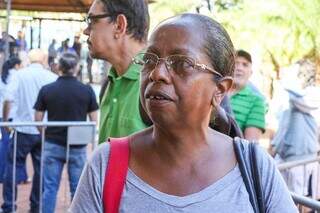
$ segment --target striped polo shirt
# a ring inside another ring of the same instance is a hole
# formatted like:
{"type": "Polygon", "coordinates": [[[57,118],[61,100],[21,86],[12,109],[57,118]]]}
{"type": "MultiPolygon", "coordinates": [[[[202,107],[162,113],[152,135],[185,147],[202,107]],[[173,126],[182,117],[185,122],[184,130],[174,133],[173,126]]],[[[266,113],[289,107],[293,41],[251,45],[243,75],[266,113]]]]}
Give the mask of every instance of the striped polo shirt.
{"type": "Polygon", "coordinates": [[[237,93],[231,96],[230,100],[231,106],[235,116],[237,123],[243,132],[247,127],[256,127],[260,129],[264,132],[265,128],[265,121],[266,105],[264,99],[260,96],[255,93],[248,85],[241,90],[237,93]]]}

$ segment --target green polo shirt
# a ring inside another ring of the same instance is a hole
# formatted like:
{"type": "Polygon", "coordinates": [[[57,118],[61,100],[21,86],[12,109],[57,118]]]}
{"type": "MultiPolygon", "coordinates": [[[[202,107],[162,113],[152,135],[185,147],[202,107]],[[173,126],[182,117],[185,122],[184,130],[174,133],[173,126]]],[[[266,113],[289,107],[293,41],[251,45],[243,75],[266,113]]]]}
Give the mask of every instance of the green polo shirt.
{"type": "Polygon", "coordinates": [[[139,109],[140,74],[141,66],[135,64],[131,64],[125,74],[121,76],[118,76],[114,68],[112,67],[109,72],[109,83],[105,93],[100,104],[100,115],[99,138],[99,143],[105,142],[108,137],[122,137],[127,136],[133,133],[143,129],[147,127],[142,120],[140,116],[139,109]]]}
{"type": "Polygon", "coordinates": [[[264,99],[258,95],[254,93],[250,87],[246,86],[241,90],[237,93],[232,96],[231,95],[230,101],[231,107],[234,113],[237,123],[243,132],[247,127],[255,127],[260,128],[263,132],[265,129],[265,121],[266,105],[264,99]]]}

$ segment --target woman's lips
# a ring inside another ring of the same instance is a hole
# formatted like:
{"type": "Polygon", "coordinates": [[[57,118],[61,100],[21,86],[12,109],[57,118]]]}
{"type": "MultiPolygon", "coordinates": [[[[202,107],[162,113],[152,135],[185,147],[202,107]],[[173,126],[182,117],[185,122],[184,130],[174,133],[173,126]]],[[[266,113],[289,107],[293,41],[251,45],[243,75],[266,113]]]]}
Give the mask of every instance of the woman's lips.
{"type": "Polygon", "coordinates": [[[146,98],[146,99],[150,105],[150,106],[155,107],[159,107],[163,105],[173,101],[173,100],[170,96],[163,92],[159,91],[151,91],[147,93],[146,98]]]}

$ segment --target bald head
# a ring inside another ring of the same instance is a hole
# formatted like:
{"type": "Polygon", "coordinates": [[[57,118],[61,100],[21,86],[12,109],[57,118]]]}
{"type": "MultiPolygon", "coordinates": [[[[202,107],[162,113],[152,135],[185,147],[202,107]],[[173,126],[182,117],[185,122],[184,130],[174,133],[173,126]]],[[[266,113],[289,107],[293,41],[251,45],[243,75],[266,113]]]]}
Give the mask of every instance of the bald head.
{"type": "Polygon", "coordinates": [[[28,54],[28,56],[31,64],[32,63],[39,63],[44,65],[46,60],[46,56],[45,52],[39,49],[32,49],[28,54]]]}

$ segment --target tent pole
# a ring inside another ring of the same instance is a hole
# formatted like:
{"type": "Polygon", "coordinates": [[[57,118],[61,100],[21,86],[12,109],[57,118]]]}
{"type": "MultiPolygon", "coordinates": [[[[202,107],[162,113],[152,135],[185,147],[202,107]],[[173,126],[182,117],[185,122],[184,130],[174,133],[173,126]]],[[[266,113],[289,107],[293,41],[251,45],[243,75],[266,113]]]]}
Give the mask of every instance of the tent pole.
{"type": "Polygon", "coordinates": [[[39,28],[38,43],[38,47],[40,50],[41,46],[41,40],[42,26],[42,19],[39,19],[39,28]]]}
{"type": "Polygon", "coordinates": [[[9,33],[10,18],[11,14],[11,0],[6,0],[7,6],[6,10],[7,9],[6,26],[6,30],[7,36],[5,41],[6,43],[5,48],[6,46],[5,51],[5,60],[9,59],[9,53],[10,55],[9,50],[10,52],[9,45],[9,38],[10,40],[9,33]]]}

